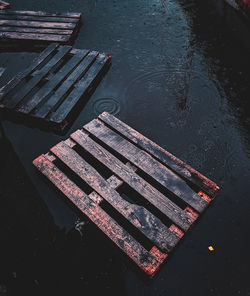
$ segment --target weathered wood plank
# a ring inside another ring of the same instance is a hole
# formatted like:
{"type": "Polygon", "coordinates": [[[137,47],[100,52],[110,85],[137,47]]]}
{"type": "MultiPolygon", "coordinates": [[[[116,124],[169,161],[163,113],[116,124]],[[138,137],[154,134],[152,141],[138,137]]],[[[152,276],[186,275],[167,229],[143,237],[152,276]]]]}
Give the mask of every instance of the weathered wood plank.
{"type": "Polygon", "coordinates": [[[210,197],[215,197],[219,189],[219,187],[213,182],[170,153],[159,146],[135,130],[108,113],[106,111],[98,117],[108,125],[122,134],[131,141],[133,142],[143,149],[162,162],[185,179],[191,182],[196,185],[202,190],[206,192],[210,197]]]}
{"type": "Polygon", "coordinates": [[[40,11],[19,11],[7,10],[9,11],[0,12],[0,15],[4,14],[4,15],[8,14],[9,15],[22,15],[35,16],[52,17],[56,17],[61,16],[71,18],[81,18],[81,13],[70,13],[72,12],[64,13],[48,13],[40,11]]]}
{"type": "Polygon", "coordinates": [[[75,28],[75,24],[69,23],[49,22],[42,22],[30,21],[26,21],[4,20],[0,19],[0,26],[5,26],[24,27],[45,28],[66,29],[73,29],[75,28]]]}
{"type": "Polygon", "coordinates": [[[4,39],[11,40],[21,40],[40,41],[53,42],[68,43],[70,39],[70,36],[68,35],[46,34],[32,33],[12,32],[0,32],[0,41],[3,41],[4,39]]]}
{"type": "Polygon", "coordinates": [[[186,231],[191,226],[192,222],[188,214],[181,209],[147,182],[133,171],[134,170],[125,165],[114,156],[105,149],[91,139],[85,134],[82,131],[78,131],[72,134],[71,138],[106,166],[114,173],[127,183],[131,187],[147,200],[151,203],[170,219],[176,224],[180,227],[186,231]]]}
{"type": "Polygon", "coordinates": [[[185,181],[166,167],[164,166],[144,151],[140,149],[112,130],[97,120],[94,120],[83,127],[90,133],[95,136],[117,152],[126,158],[131,162],[153,178],[167,189],[173,193],[179,198],[186,202],[189,205],[199,212],[202,212],[206,207],[209,204],[204,200],[195,192],[189,187],[185,181]]]}
{"type": "Polygon", "coordinates": [[[97,52],[93,51],[92,50],[85,58],[74,71],[62,84],[52,96],[48,99],[46,103],[42,105],[40,109],[36,112],[36,117],[41,118],[45,118],[49,113],[53,111],[56,105],[60,103],[60,101],[65,98],[64,97],[65,95],[76,82],[81,79],[82,75],[86,74],[85,73],[95,60],[98,54],[97,52]]]}
{"type": "Polygon", "coordinates": [[[0,32],[12,32],[29,33],[47,34],[62,35],[72,35],[73,31],[74,30],[67,29],[69,30],[59,29],[51,29],[37,28],[33,28],[25,27],[27,28],[17,27],[4,27],[0,26],[0,32]]]}
{"type": "Polygon", "coordinates": [[[55,122],[58,123],[62,122],[67,116],[74,106],[78,103],[81,98],[86,92],[90,90],[91,85],[93,85],[96,81],[101,72],[102,69],[109,63],[110,59],[110,58],[103,54],[99,54],[94,63],[84,76],[75,86],[73,90],[64,101],[51,117],[50,120],[55,122]]]}
{"type": "Polygon", "coordinates": [[[133,225],[147,237],[163,251],[169,251],[174,247],[178,240],[178,238],[157,218],[144,208],[135,204],[131,204],[122,198],[108,183],[103,177],[71,148],[63,142],[62,142],[51,148],[51,152],[63,162],[90,186],[102,197],[109,203],[133,225]]]}
{"type": "Polygon", "coordinates": [[[24,80],[27,75],[29,75],[38,68],[39,64],[40,66],[44,60],[49,56],[58,48],[59,44],[55,43],[54,44],[50,44],[38,57],[38,58],[34,60],[30,67],[29,67],[24,71],[19,73],[2,88],[0,92],[0,101],[5,96],[13,89],[22,81],[24,80]]]}
{"type": "Polygon", "coordinates": [[[44,100],[50,95],[51,95],[55,87],[57,87],[71,72],[84,58],[88,53],[88,51],[86,50],[82,50],[82,52],[75,55],[71,58],[69,62],[65,64],[63,68],[59,70],[56,74],[51,77],[47,84],[36,93],[29,102],[24,103],[19,106],[18,111],[26,114],[27,113],[31,112],[34,108],[38,106],[38,104],[44,100]]]}
{"type": "MultiPolygon", "coordinates": [[[[118,176],[113,175],[107,179],[107,181],[113,189],[117,190],[118,188],[124,184],[124,181],[117,177],[118,176]]],[[[88,195],[90,198],[99,204],[103,201],[103,198],[94,191],[92,193],[88,195]]],[[[136,168],[132,166],[128,163],[126,165],[130,167],[135,171],[136,171],[136,168]]],[[[75,146],[74,144],[72,148],[75,146]]],[[[65,143],[67,141],[66,139],[65,143]]],[[[173,232],[172,229],[171,231],[173,232]]]]}
{"type": "Polygon", "coordinates": [[[69,53],[72,47],[70,46],[63,46],[59,47],[58,52],[51,58],[49,62],[44,65],[25,85],[20,91],[11,97],[11,99],[6,103],[5,107],[8,108],[12,108],[16,107],[19,102],[37,85],[50,71],[65,55],[69,53]]]}
{"type": "Polygon", "coordinates": [[[68,23],[75,23],[79,22],[79,19],[60,16],[56,17],[46,16],[48,17],[41,16],[23,15],[18,14],[14,15],[11,15],[7,13],[3,13],[5,14],[0,14],[0,19],[5,20],[23,20],[32,21],[49,22],[68,23]]]}
{"type": "Polygon", "coordinates": [[[0,1],[0,10],[6,9],[10,7],[10,4],[9,3],[4,1],[0,1]]]}
{"type": "Polygon", "coordinates": [[[78,207],[82,212],[84,214],[101,230],[123,251],[143,270],[150,276],[154,275],[162,262],[167,256],[166,254],[162,254],[157,248],[154,248],[151,253],[144,248],[127,232],[113,219],[84,193],[84,192],[71,181],[51,162],[46,159],[44,155],[43,155],[32,162],[38,169],[44,175],[78,207]]]}

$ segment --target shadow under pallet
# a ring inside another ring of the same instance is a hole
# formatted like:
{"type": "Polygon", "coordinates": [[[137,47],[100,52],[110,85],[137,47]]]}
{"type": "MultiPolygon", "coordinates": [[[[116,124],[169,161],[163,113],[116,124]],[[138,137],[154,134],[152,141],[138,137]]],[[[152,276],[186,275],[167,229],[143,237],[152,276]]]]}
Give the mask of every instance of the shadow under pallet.
{"type": "Polygon", "coordinates": [[[75,132],[66,140],[59,143],[46,154],[40,156],[32,162],[40,172],[45,176],[70,200],[129,257],[149,276],[153,277],[168,255],[183,236],[190,228],[216,195],[219,189],[217,185],[168,152],[157,145],[115,117],[107,113],[103,113],[99,117],[75,132]]]}
{"type": "Polygon", "coordinates": [[[108,69],[111,62],[111,57],[94,51],[73,49],[71,46],[64,46],[53,43],[47,47],[33,63],[23,72],[18,74],[0,90],[0,108],[3,116],[18,122],[23,122],[27,124],[36,124],[38,127],[51,129],[55,131],[63,131],[72,120],[72,116],[79,112],[81,104],[87,101],[89,97],[108,69]]]}

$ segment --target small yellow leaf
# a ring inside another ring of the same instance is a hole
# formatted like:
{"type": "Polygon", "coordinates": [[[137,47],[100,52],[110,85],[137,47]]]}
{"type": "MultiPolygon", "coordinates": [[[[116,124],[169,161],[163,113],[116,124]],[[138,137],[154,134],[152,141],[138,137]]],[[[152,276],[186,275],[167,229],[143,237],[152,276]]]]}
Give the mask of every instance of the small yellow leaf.
{"type": "Polygon", "coordinates": [[[210,251],[214,251],[214,250],[213,246],[209,246],[208,248],[210,251]]]}

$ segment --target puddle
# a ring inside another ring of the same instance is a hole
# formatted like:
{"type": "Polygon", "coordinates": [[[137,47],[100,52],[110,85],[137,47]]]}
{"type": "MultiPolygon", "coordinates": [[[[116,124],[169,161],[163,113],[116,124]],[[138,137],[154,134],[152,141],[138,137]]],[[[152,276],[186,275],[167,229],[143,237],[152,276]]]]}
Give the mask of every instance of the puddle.
{"type": "MultiPolygon", "coordinates": [[[[250,47],[248,26],[238,15],[236,10],[222,0],[201,1],[195,0],[167,0],[117,1],[113,0],[85,1],[69,0],[59,1],[21,1],[13,0],[11,5],[17,9],[59,11],[79,11],[83,13],[83,24],[75,44],[76,48],[88,48],[112,55],[112,65],[109,71],[64,137],[6,121],[2,121],[2,126],[31,181],[60,231],[65,229],[69,236],[64,234],[61,246],[67,241],[68,249],[62,253],[69,267],[74,270],[72,278],[69,273],[67,287],[74,286],[81,294],[100,284],[100,289],[112,295],[173,295],[250,295],[248,272],[250,262],[248,254],[249,211],[250,143],[249,79],[250,75],[249,51],[250,47]],[[82,225],[83,218],[70,207],[53,188],[38,175],[32,165],[32,160],[94,118],[104,111],[108,111],[139,131],[216,182],[221,188],[220,194],[181,245],[169,259],[153,282],[147,283],[140,276],[101,235],[88,224],[82,225]],[[83,245],[78,242],[84,238],[89,256],[85,256],[81,250],[83,245]],[[211,257],[207,249],[210,244],[217,246],[211,257]],[[81,253],[80,262],[76,257],[81,253]],[[88,271],[85,275],[83,269],[88,271]]],[[[7,68],[1,77],[1,83],[7,81],[35,57],[38,53],[0,53],[0,67],[7,68]]],[[[49,262],[43,249],[38,247],[43,259],[37,266],[37,279],[39,283],[39,268],[44,260],[49,270],[49,262]]],[[[0,284],[7,289],[15,284],[0,280],[0,284]]],[[[17,264],[22,273],[22,264],[17,264]]],[[[59,269],[65,270],[62,263],[59,269]]],[[[17,258],[23,255],[17,252],[17,258]]],[[[48,276],[43,280],[48,283],[48,276]]]]}

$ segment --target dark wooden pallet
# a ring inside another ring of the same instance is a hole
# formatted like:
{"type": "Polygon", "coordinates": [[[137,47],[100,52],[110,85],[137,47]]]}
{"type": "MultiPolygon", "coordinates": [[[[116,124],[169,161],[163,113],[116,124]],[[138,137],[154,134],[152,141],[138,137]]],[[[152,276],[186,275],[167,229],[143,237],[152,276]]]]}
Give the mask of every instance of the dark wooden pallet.
{"type": "Polygon", "coordinates": [[[216,195],[219,189],[217,185],[127,125],[108,113],[103,113],[96,119],[87,124],[81,129],[71,134],[69,139],[61,142],[52,148],[49,153],[40,156],[32,162],[41,173],[45,176],[93,222],[127,255],[147,274],[152,277],[182,237],[190,228],[216,195]]]}
{"type": "Polygon", "coordinates": [[[18,11],[7,10],[3,11],[0,11],[0,46],[3,47],[19,46],[19,42],[26,42],[30,45],[47,45],[52,42],[57,42],[61,44],[70,44],[73,40],[79,28],[81,21],[81,13],[56,13],[54,14],[42,12],[28,11],[18,11]]]}
{"type": "Polygon", "coordinates": [[[45,123],[51,128],[59,130],[63,130],[67,124],[68,117],[79,104],[81,102],[86,100],[91,92],[105,73],[111,61],[111,57],[94,51],[73,49],[71,46],[55,44],[53,43],[47,47],[33,63],[23,72],[18,74],[0,90],[0,110],[10,118],[17,119],[26,119],[27,122],[33,119],[41,123],[45,123]]]}
{"type": "Polygon", "coordinates": [[[10,7],[10,4],[8,2],[2,1],[0,0],[0,10],[6,9],[10,7]]]}

